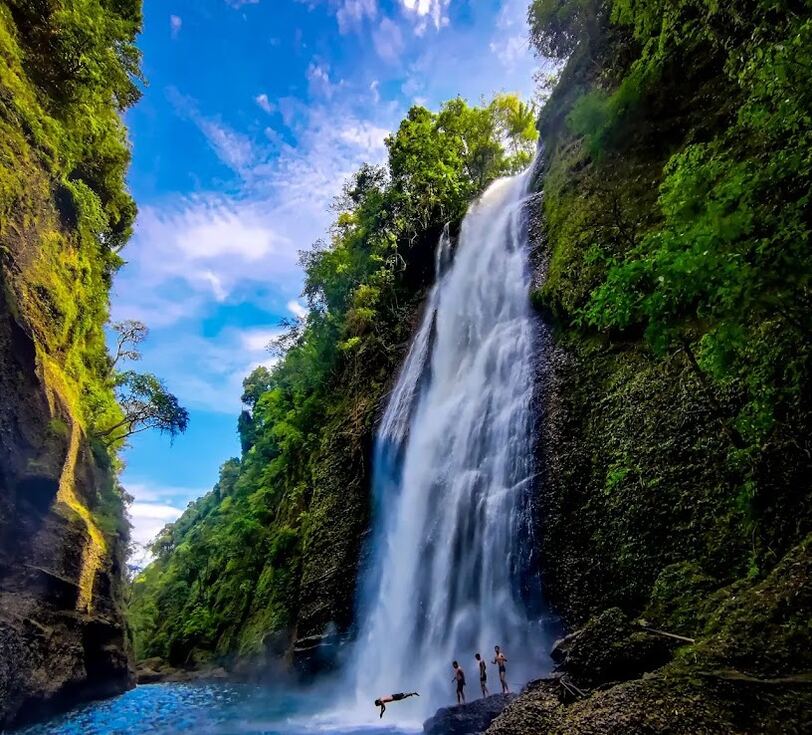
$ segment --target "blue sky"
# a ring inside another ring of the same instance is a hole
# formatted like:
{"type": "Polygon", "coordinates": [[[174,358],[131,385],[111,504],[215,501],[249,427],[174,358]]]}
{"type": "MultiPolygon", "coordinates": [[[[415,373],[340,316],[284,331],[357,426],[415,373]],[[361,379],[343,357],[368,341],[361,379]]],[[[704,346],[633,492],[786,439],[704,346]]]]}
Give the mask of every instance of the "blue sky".
{"type": "Polygon", "coordinates": [[[266,349],[282,318],[300,314],[301,273],[297,264],[298,252],[325,235],[331,219],[330,202],[359,164],[384,159],[384,139],[414,102],[436,109],[444,100],[459,94],[473,102],[503,90],[533,96],[533,74],[540,66],[527,47],[525,0],[146,0],[144,31],[140,41],[148,83],[142,101],[125,116],[134,152],[129,185],[140,207],[135,236],[123,254],[127,262],[115,281],[112,297],[113,320],[138,318],[152,329],[138,368],[158,373],[191,412],[190,430],[172,444],[161,435],[139,434],[127,452],[123,482],[135,499],[131,510],[135,542],[145,542],[216,481],[218,468],[228,457],[239,455],[236,426],[242,379],[257,365],[272,361],[266,349]]]}

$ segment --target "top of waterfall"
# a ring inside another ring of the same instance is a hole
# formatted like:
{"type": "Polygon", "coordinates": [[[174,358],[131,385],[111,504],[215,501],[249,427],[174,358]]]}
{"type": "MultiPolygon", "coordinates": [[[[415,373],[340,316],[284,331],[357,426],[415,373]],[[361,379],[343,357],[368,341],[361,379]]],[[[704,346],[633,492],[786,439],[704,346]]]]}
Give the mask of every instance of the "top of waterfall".
{"type": "Polygon", "coordinates": [[[452,242],[450,232],[450,223],[446,223],[436,249],[435,256],[435,281],[439,281],[447,271],[452,261],[453,253],[452,242]]]}

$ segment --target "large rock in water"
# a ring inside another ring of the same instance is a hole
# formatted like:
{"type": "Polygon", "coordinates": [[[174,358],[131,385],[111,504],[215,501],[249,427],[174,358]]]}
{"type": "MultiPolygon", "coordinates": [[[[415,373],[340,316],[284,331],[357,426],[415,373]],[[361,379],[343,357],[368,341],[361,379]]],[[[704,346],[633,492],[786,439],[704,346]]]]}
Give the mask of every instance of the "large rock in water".
{"type": "Polygon", "coordinates": [[[43,717],[85,699],[114,695],[134,684],[122,611],[121,569],[124,550],[120,536],[103,531],[93,515],[99,488],[114,481],[109,471],[99,466],[58,385],[50,385],[47,370],[29,332],[19,323],[0,294],[0,558],[0,728],[43,717]]]}
{"type": "Polygon", "coordinates": [[[424,723],[423,730],[425,735],[473,735],[484,732],[494,720],[516,696],[512,694],[496,694],[488,697],[475,700],[464,704],[440,709],[424,723]]]}

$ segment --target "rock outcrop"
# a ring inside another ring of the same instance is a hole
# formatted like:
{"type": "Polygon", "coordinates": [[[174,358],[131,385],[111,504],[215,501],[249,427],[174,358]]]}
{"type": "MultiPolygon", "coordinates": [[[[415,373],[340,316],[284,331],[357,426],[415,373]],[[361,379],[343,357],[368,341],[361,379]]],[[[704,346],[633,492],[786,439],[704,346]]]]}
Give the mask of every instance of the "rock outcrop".
{"type": "Polygon", "coordinates": [[[489,727],[488,735],[585,735],[595,733],[707,735],[751,735],[755,733],[805,733],[812,727],[812,644],[807,618],[812,592],[809,581],[812,570],[812,539],[791,551],[765,580],[748,586],[740,583],[705,600],[706,619],[693,644],[684,642],[670,656],[653,638],[641,644],[641,633],[616,608],[600,614],[569,640],[560,664],[565,673],[558,678],[533,682],[489,727]],[[651,653],[658,649],[661,666],[651,653]]]}
{"type": "Polygon", "coordinates": [[[117,536],[103,533],[93,513],[98,488],[113,482],[109,472],[98,465],[88,441],[57,386],[49,383],[46,357],[38,354],[34,340],[10,313],[7,303],[0,297],[0,450],[0,727],[41,717],[85,699],[109,696],[134,685],[121,602],[123,546],[117,536]]]}
{"type": "Polygon", "coordinates": [[[69,3],[58,0],[46,3],[0,2],[0,729],[44,716],[87,699],[112,695],[134,685],[123,608],[123,564],[128,535],[121,490],[116,481],[118,440],[109,433],[124,416],[115,396],[112,361],[106,351],[104,326],[108,319],[108,291],[135,214],[135,204],[124,189],[129,150],[120,112],[139,96],[133,81],[138,55],[133,43],[141,25],[139,1],[69,3]]]}
{"type": "Polygon", "coordinates": [[[424,723],[423,729],[424,735],[474,735],[485,732],[494,720],[510,703],[517,696],[512,694],[495,694],[490,696],[472,701],[464,704],[440,709],[424,723]]]}

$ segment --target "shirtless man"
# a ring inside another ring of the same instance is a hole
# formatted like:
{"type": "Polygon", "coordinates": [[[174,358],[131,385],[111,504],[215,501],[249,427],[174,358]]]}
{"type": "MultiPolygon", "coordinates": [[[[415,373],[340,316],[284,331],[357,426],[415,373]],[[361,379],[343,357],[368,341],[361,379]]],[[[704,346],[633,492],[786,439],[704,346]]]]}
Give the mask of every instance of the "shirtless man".
{"type": "Polygon", "coordinates": [[[419,695],[416,691],[411,693],[399,693],[382,696],[374,701],[375,706],[380,706],[380,717],[381,719],[386,709],[385,704],[397,701],[400,701],[406,698],[419,695]]]}
{"type": "Polygon", "coordinates": [[[453,661],[452,666],[454,673],[454,677],[451,682],[456,682],[456,692],[458,705],[465,703],[464,688],[466,683],[465,679],[465,675],[462,669],[459,665],[457,661],[453,661]]]}
{"type": "Polygon", "coordinates": [[[481,657],[479,653],[475,653],[475,658],[478,663],[482,696],[485,697],[489,696],[489,692],[487,688],[487,678],[486,663],[481,657]]]}
{"type": "Polygon", "coordinates": [[[506,669],[505,665],[507,660],[497,644],[495,647],[495,656],[493,663],[498,666],[498,672],[503,694],[510,692],[506,680],[506,669]]]}

